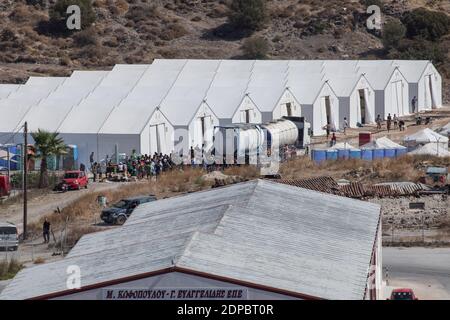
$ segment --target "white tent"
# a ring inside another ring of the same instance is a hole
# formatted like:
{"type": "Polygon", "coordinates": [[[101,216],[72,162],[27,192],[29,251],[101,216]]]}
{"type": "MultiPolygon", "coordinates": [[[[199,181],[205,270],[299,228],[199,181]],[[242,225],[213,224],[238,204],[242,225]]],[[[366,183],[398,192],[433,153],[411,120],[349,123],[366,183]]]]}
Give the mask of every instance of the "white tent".
{"type": "Polygon", "coordinates": [[[66,143],[77,145],[80,156],[80,162],[87,164],[90,152],[94,152],[97,161],[104,159],[107,154],[110,158],[115,150],[115,143],[123,146],[127,145],[127,149],[139,149],[139,141],[133,135],[116,135],[112,141],[100,143],[99,138],[99,132],[109,115],[114,109],[129,93],[132,90],[149,66],[147,65],[116,65],[100,82],[93,91],[69,112],[60,126],[59,130],[66,143]]]}
{"type": "Polygon", "coordinates": [[[339,142],[341,143],[337,143],[333,146],[328,149],[330,150],[359,150],[361,149],[357,148],[346,142],[339,142]]]}
{"type": "Polygon", "coordinates": [[[441,157],[450,157],[450,153],[448,150],[441,147],[441,144],[433,143],[429,143],[424,145],[409,153],[409,154],[418,155],[429,155],[441,157]]]}
{"type": "Polygon", "coordinates": [[[10,84],[0,84],[0,99],[2,99],[6,98],[13,92],[19,89],[20,85],[10,84]]]}
{"type": "Polygon", "coordinates": [[[396,115],[401,117],[410,114],[409,107],[409,86],[407,80],[398,68],[385,63],[380,65],[363,61],[365,62],[360,62],[357,71],[359,73],[364,74],[375,91],[375,107],[376,117],[379,115],[384,119],[388,118],[389,113],[392,116],[396,115]]]}
{"type": "Polygon", "coordinates": [[[30,108],[44,99],[68,78],[60,77],[30,77],[30,78],[25,85],[21,85],[18,89],[10,93],[8,97],[5,99],[0,100],[0,114],[2,115],[0,118],[0,143],[13,142],[21,142],[21,137],[13,137],[13,133],[20,131],[24,123],[24,117],[30,109],[30,108]]]}
{"type": "Polygon", "coordinates": [[[377,145],[381,148],[398,149],[407,148],[393,141],[386,137],[382,137],[375,140],[377,145]]]}
{"type": "Polygon", "coordinates": [[[187,61],[185,60],[156,60],[145,72],[129,93],[111,112],[99,131],[99,139],[100,143],[105,144],[109,143],[112,147],[117,145],[119,151],[129,154],[131,152],[130,143],[120,144],[116,137],[127,136],[135,141],[133,144],[134,148],[138,153],[145,154],[163,153],[168,154],[173,151],[173,146],[168,142],[173,141],[174,130],[167,119],[159,109],[161,103],[170,90],[187,61]]]}
{"type": "Polygon", "coordinates": [[[220,61],[214,60],[188,60],[175,82],[161,104],[160,110],[166,117],[175,130],[174,141],[169,142],[174,144],[173,149],[179,154],[187,155],[190,147],[199,148],[212,144],[214,127],[219,124],[219,120],[212,110],[206,103],[207,93],[218,69],[220,61]]]}
{"type": "Polygon", "coordinates": [[[30,131],[35,131],[39,129],[43,129],[52,132],[58,131],[60,126],[67,116],[69,112],[96,88],[100,82],[109,72],[103,71],[75,71],[72,75],[61,84],[57,89],[52,92],[44,99],[35,105],[31,107],[24,117],[23,121],[28,121],[30,131]]]}
{"type": "Polygon", "coordinates": [[[406,143],[410,146],[421,144],[439,144],[439,148],[444,150],[448,150],[448,144],[449,138],[439,134],[428,128],[419,131],[415,133],[404,138],[405,143],[406,143]]]}
{"type": "Polygon", "coordinates": [[[317,78],[306,79],[302,78],[297,79],[293,76],[290,76],[288,86],[290,90],[302,106],[302,114],[307,122],[311,123],[311,127],[314,135],[316,136],[325,134],[324,127],[329,123],[332,128],[339,129],[339,101],[337,96],[328,82],[325,82],[317,78]]]}
{"type": "Polygon", "coordinates": [[[432,63],[427,60],[395,60],[391,63],[396,67],[397,65],[407,80],[409,85],[409,92],[410,112],[418,112],[442,107],[442,77],[432,63]],[[416,110],[413,111],[411,102],[414,97],[417,99],[416,110]]]}
{"type": "Polygon", "coordinates": [[[299,102],[288,88],[289,66],[289,61],[256,61],[252,70],[251,78],[247,89],[248,95],[255,103],[262,112],[262,122],[265,123],[282,118],[284,116],[301,116],[301,107],[299,102]]]}
{"type": "Polygon", "coordinates": [[[375,123],[375,92],[364,75],[352,75],[346,76],[336,75],[326,69],[327,71],[324,79],[329,80],[331,86],[339,99],[339,119],[341,123],[346,118],[350,127],[357,127],[357,123],[364,124],[375,123]]]}
{"type": "Polygon", "coordinates": [[[222,60],[218,68],[217,72],[211,85],[207,92],[205,100],[207,105],[210,107],[219,119],[221,125],[227,125],[233,123],[262,123],[262,115],[256,104],[251,98],[248,93],[249,83],[252,75],[252,71],[255,61],[236,61],[222,60]]]}

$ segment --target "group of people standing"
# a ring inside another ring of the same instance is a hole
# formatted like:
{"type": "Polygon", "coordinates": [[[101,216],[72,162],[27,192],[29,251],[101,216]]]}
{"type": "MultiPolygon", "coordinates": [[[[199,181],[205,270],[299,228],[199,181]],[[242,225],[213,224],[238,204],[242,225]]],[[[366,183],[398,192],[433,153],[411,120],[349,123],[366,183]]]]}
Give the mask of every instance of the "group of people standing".
{"type": "Polygon", "coordinates": [[[90,159],[91,165],[91,171],[93,175],[94,183],[98,179],[103,179],[103,177],[110,177],[114,174],[122,174],[125,178],[134,177],[139,179],[157,177],[162,172],[171,170],[175,165],[170,156],[160,153],[156,153],[151,156],[147,154],[143,155],[137,155],[135,151],[133,150],[132,154],[128,157],[116,164],[107,155],[105,160],[100,162],[94,162],[94,153],[91,153],[90,159]]]}
{"type": "MultiPolygon", "coordinates": [[[[387,131],[389,132],[393,129],[395,130],[404,131],[405,129],[405,121],[398,118],[398,117],[395,113],[392,117],[390,113],[389,113],[387,117],[386,124],[387,131]]],[[[380,130],[382,129],[383,120],[379,114],[376,119],[377,129],[380,130]]]]}

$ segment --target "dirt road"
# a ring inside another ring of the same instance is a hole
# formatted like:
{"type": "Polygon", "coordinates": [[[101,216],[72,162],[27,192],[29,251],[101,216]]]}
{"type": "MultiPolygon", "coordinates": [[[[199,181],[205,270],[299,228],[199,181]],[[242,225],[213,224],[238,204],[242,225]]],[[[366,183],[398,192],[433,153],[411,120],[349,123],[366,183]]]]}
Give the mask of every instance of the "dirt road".
{"type": "Polygon", "coordinates": [[[393,288],[412,288],[420,300],[450,300],[450,248],[422,248],[416,247],[414,248],[383,248],[383,269],[387,267],[388,273],[388,286],[386,292],[390,293],[393,288]]]}
{"type": "MultiPolygon", "coordinates": [[[[71,191],[64,193],[60,193],[52,192],[30,199],[28,203],[28,222],[36,221],[46,214],[51,213],[58,208],[62,209],[69,204],[84,195],[90,192],[95,192],[114,189],[122,185],[119,183],[90,183],[88,189],[84,189],[77,191],[71,191]]],[[[19,230],[19,234],[22,230],[23,214],[23,205],[21,201],[16,203],[0,207],[0,221],[7,221],[16,224],[19,230]]]]}

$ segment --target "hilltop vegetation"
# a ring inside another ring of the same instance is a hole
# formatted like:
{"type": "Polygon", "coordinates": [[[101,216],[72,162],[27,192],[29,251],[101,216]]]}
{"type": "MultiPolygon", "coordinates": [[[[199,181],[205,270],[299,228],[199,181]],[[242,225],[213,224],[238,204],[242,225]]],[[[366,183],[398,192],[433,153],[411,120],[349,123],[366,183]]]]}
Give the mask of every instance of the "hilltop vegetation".
{"type": "Polygon", "coordinates": [[[328,1],[310,0],[151,0],[12,0],[5,0],[0,3],[0,81],[21,83],[31,74],[67,75],[74,69],[92,68],[107,69],[117,63],[149,63],[156,58],[229,58],[306,59],[361,59],[375,58],[432,59],[446,78],[450,79],[450,59],[449,52],[450,40],[449,27],[450,2],[443,0],[332,0],[328,1]],[[82,10],[82,31],[68,32],[64,28],[64,8],[68,3],[78,3],[82,10]],[[375,3],[382,7],[383,18],[387,25],[384,33],[366,28],[367,6],[375,3]]]}

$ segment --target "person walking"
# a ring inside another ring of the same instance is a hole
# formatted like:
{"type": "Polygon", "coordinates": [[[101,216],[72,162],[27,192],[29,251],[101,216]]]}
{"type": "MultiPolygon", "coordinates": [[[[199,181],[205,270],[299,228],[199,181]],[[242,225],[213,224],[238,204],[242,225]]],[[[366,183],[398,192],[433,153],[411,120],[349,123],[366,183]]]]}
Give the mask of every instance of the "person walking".
{"type": "Polygon", "coordinates": [[[395,113],[393,118],[394,124],[394,128],[395,130],[398,129],[398,122],[399,120],[396,114],[395,113]]]}
{"type": "Polygon", "coordinates": [[[343,126],[343,133],[346,134],[346,130],[348,127],[348,122],[346,117],[344,117],[343,126]]]}
{"type": "Polygon", "coordinates": [[[330,145],[331,147],[335,145],[336,145],[337,139],[335,134],[333,131],[331,140],[330,145]]]}
{"type": "Polygon", "coordinates": [[[378,115],[376,121],[377,125],[377,129],[380,130],[381,130],[382,126],[382,120],[380,115],[378,115]]]}
{"type": "Polygon", "coordinates": [[[51,225],[47,218],[45,218],[45,220],[43,224],[43,233],[44,243],[49,243],[50,239],[50,229],[51,225]]]}
{"type": "Polygon", "coordinates": [[[412,113],[415,113],[416,111],[417,98],[418,97],[414,96],[411,102],[412,108],[412,113]]]}
{"type": "Polygon", "coordinates": [[[392,122],[392,118],[390,113],[389,112],[387,119],[387,131],[390,132],[392,122]]]}

